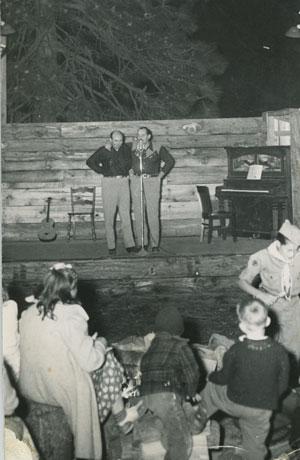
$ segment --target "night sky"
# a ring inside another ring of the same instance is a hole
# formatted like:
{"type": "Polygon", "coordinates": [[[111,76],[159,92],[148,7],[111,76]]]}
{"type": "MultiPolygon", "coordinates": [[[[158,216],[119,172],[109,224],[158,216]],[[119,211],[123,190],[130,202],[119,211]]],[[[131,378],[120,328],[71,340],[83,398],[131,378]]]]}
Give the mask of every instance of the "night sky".
{"type": "Polygon", "coordinates": [[[259,116],[263,111],[300,106],[300,39],[287,38],[284,33],[292,26],[300,24],[300,0],[210,0],[199,2],[197,9],[199,28],[196,35],[200,40],[216,42],[219,52],[228,58],[228,66],[226,71],[219,81],[223,89],[223,95],[220,102],[220,109],[222,116],[259,116]]]}

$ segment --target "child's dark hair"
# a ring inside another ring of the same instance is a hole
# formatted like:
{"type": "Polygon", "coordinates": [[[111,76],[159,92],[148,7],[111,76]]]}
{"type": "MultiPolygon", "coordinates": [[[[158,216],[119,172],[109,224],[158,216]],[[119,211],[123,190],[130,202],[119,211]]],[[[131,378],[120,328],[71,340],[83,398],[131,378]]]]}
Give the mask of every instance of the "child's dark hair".
{"type": "Polygon", "coordinates": [[[284,245],[286,244],[288,240],[287,239],[284,235],[279,232],[278,231],[276,238],[280,243],[280,244],[284,245]]]}
{"type": "Polygon", "coordinates": [[[37,307],[43,319],[47,316],[52,319],[55,319],[54,310],[56,304],[60,301],[63,303],[80,303],[71,292],[76,288],[78,278],[76,272],[70,267],[65,266],[62,264],[57,264],[57,266],[63,266],[62,268],[58,268],[52,267],[43,280],[43,290],[39,296],[39,300],[37,304],[37,307]]]}
{"type": "Polygon", "coordinates": [[[9,300],[9,294],[5,283],[2,279],[2,301],[4,302],[8,300],[9,300]]]}
{"type": "Polygon", "coordinates": [[[265,325],[268,315],[268,310],[264,303],[257,299],[250,298],[244,301],[237,305],[237,314],[240,321],[244,321],[250,326],[255,326],[253,327],[265,325]]]}

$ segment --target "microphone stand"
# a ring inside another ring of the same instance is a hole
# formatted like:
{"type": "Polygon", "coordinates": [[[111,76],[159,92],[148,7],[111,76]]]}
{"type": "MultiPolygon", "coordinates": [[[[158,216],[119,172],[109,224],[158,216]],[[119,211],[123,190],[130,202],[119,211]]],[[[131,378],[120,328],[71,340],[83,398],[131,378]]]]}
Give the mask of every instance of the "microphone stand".
{"type": "Polygon", "coordinates": [[[144,198],[144,188],[142,172],[143,168],[142,161],[142,152],[143,150],[138,149],[138,145],[137,144],[137,148],[139,152],[139,157],[140,177],[140,195],[141,215],[142,223],[141,228],[142,234],[141,236],[142,248],[138,253],[139,256],[145,256],[149,253],[145,250],[144,245],[144,230],[145,224],[144,219],[145,219],[144,198]]]}

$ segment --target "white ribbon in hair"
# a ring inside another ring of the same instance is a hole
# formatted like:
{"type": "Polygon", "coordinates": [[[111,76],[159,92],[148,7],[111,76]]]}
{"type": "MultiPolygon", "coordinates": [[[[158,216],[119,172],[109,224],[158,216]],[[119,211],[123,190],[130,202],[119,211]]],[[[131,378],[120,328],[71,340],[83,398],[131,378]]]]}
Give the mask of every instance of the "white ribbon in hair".
{"type": "Polygon", "coordinates": [[[70,264],[66,264],[62,262],[58,263],[57,263],[50,268],[50,270],[57,270],[68,269],[72,269],[72,265],[70,264]]]}

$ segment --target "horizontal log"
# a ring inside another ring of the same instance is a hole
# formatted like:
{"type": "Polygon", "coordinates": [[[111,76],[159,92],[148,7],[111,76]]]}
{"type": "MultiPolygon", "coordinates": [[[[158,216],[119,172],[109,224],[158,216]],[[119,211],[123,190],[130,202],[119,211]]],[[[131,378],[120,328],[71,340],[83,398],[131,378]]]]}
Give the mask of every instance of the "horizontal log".
{"type": "MultiPolygon", "coordinates": [[[[45,189],[45,186],[49,190],[58,190],[66,188],[70,189],[70,185],[65,185],[63,181],[52,181],[50,180],[45,183],[44,181],[35,182],[13,182],[15,181],[7,182],[1,182],[2,189],[14,190],[27,189],[32,189],[33,187],[36,191],[45,189]]],[[[83,184],[85,185],[93,186],[91,185],[100,186],[101,184],[101,180],[99,175],[100,182],[92,184],[90,180],[89,183],[83,184]]],[[[55,180],[55,176],[54,178],[53,180],[55,180]]]]}
{"type": "MultiPolygon", "coordinates": [[[[91,153],[90,151],[80,151],[76,150],[72,151],[33,151],[23,152],[4,149],[1,157],[4,162],[25,162],[42,161],[47,162],[56,160],[68,163],[71,161],[85,161],[91,153]]],[[[226,158],[226,151],[224,148],[200,147],[201,148],[187,149],[175,149],[171,148],[170,151],[176,162],[177,161],[183,159],[191,159],[200,158],[201,163],[211,162],[226,158]]]]}
{"type": "MultiPolygon", "coordinates": [[[[86,154],[82,159],[81,155],[76,158],[51,159],[43,151],[43,155],[36,155],[39,157],[24,161],[23,156],[21,162],[18,159],[12,160],[9,154],[2,158],[2,171],[23,171],[30,170],[28,171],[41,170],[87,170],[90,168],[86,165],[86,161],[90,155],[86,154]]],[[[201,154],[201,149],[194,149],[198,150],[198,154],[189,154],[186,150],[181,159],[178,157],[175,159],[176,167],[199,167],[203,166],[210,167],[227,167],[227,159],[226,154],[222,155],[223,151],[221,148],[219,151],[212,149],[215,155],[211,155],[207,154],[207,150],[206,148],[205,153],[201,154]],[[216,153],[221,154],[219,157],[216,153]]],[[[21,153],[18,154],[21,158],[21,153]]]]}
{"type": "MultiPolygon", "coordinates": [[[[3,183],[8,183],[12,184],[17,183],[22,183],[33,184],[30,186],[36,186],[32,183],[37,182],[62,182],[64,178],[64,172],[59,170],[51,171],[44,170],[42,171],[15,171],[3,172],[2,179],[3,183]]],[[[23,186],[22,188],[27,188],[23,186]]]]}
{"type": "MultiPolygon", "coordinates": [[[[163,237],[181,237],[199,235],[201,230],[200,223],[200,219],[194,219],[166,220],[161,221],[162,233],[161,231],[163,237]]],[[[29,241],[36,240],[38,232],[41,228],[40,223],[2,223],[2,237],[3,241],[29,241]]],[[[78,222],[77,226],[77,230],[79,238],[90,238],[91,230],[89,224],[78,222]]],[[[55,229],[58,234],[58,239],[65,239],[67,228],[66,223],[56,222],[55,229]]],[[[104,239],[105,237],[104,221],[96,221],[96,229],[97,239],[104,239]]],[[[116,223],[116,231],[118,235],[121,235],[121,228],[119,220],[116,223]]]]}
{"type": "Polygon", "coordinates": [[[196,184],[200,185],[202,184],[223,183],[224,178],[226,178],[228,173],[226,168],[214,168],[194,167],[193,169],[185,168],[175,168],[171,172],[165,179],[168,185],[181,185],[196,184]]]}
{"type": "Polygon", "coordinates": [[[23,124],[13,123],[11,124],[6,124],[2,126],[2,133],[3,139],[18,139],[41,138],[57,138],[61,137],[61,124],[51,123],[52,124],[44,123],[25,123],[23,124]]]}
{"type": "MultiPolygon", "coordinates": [[[[236,256],[224,255],[203,255],[199,256],[188,256],[161,258],[154,259],[145,257],[128,259],[127,257],[111,259],[72,261],[72,265],[79,275],[79,279],[83,280],[102,279],[115,279],[120,281],[125,280],[141,280],[145,282],[148,280],[161,280],[165,278],[173,278],[175,285],[177,279],[187,278],[212,277],[227,276],[237,277],[246,264],[249,256],[247,255],[236,256]]],[[[37,272],[42,279],[54,262],[34,261],[32,262],[3,262],[3,273],[5,273],[6,279],[19,279],[25,281],[37,281],[37,272]]]]}
{"type": "Polygon", "coordinates": [[[137,128],[142,125],[147,126],[152,130],[155,136],[172,135],[177,135],[179,129],[183,131],[183,127],[187,124],[199,124],[201,132],[208,133],[223,133],[232,132],[236,133],[245,132],[265,132],[266,128],[261,117],[256,118],[220,119],[204,119],[174,120],[149,120],[141,122],[134,121],[132,122],[111,122],[107,127],[107,122],[102,123],[97,126],[89,124],[80,125],[77,123],[72,126],[68,125],[62,125],[62,136],[67,137],[77,137],[92,136],[96,137],[106,135],[111,131],[108,130],[118,129],[122,130],[126,136],[135,136],[137,132],[137,128]]]}
{"type": "Polygon", "coordinates": [[[198,167],[202,167],[204,166],[208,168],[220,167],[227,168],[227,158],[225,153],[225,156],[214,157],[205,155],[201,156],[200,155],[196,156],[186,155],[181,158],[175,159],[175,163],[176,167],[187,167],[191,168],[198,167]]]}
{"type": "MultiPolygon", "coordinates": [[[[31,184],[37,188],[41,188],[35,182],[39,183],[48,182],[61,182],[60,187],[79,185],[101,186],[102,175],[96,174],[92,170],[86,169],[82,169],[72,170],[66,169],[64,170],[43,170],[39,171],[33,170],[3,172],[2,179],[3,183],[15,184],[19,183],[19,186],[15,185],[17,188],[27,188],[31,184]],[[20,184],[25,184],[21,187],[20,184]]],[[[217,183],[222,182],[227,175],[227,167],[218,167],[210,168],[205,165],[191,168],[179,168],[175,166],[168,176],[164,179],[167,184],[186,184],[217,183]]]]}
{"type": "MultiPolygon", "coordinates": [[[[41,206],[11,206],[3,208],[3,222],[8,223],[38,223],[46,216],[47,204],[45,203],[41,206]]],[[[161,202],[161,219],[182,219],[195,217],[200,218],[200,209],[197,201],[190,202],[161,202]]],[[[51,207],[51,218],[58,222],[67,222],[68,218],[68,211],[70,211],[70,206],[67,202],[63,204],[51,207]]],[[[96,207],[95,220],[104,220],[103,209],[101,205],[101,201],[99,201],[100,205],[96,207]]],[[[78,221],[89,222],[89,216],[81,216],[76,218],[78,221]]]]}
{"type": "MultiPolygon", "coordinates": [[[[181,135],[173,136],[164,136],[159,139],[160,143],[170,148],[181,148],[218,147],[261,146],[266,145],[266,135],[261,133],[239,134],[211,134],[191,135],[185,136],[181,135]]],[[[91,151],[96,150],[99,146],[103,145],[103,139],[88,137],[85,139],[81,138],[77,139],[37,139],[13,140],[7,140],[3,139],[3,151],[7,150],[24,152],[27,151],[46,152],[61,151],[65,152],[78,151],[91,151]]]]}
{"type": "Polygon", "coordinates": [[[47,162],[56,160],[68,163],[70,161],[86,161],[90,154],[90,152],[84,151],[37,151],[39,152],[33,151],[21,152],[4,149],[2,153],[2,158],[5,162],[25,162],[42,161],[47,162]]]}
{"type": "Polygon", "coordinates": [[[68,160],[64,161],[58,160],[50,160],[46,159],[41,161],[40,160],[28,161],[27,162],[23,161],[22,162],[16,161],[2,161],[2,171],[43,171],[48,170],[53,171],[58,170],[58,171],[67,169],[70,170],[87,170],[89,169],[86,163],[87,156],[85,160],[81,159],[77,160],[68,160]]]}
{"type": "MultiPolygon", "coordinates": [[[[51,206],[61,206],[67,203],[70,204],[70,187],[51,188],[46,186],[42,189],[32,188],[19,189],[9,188],[4,188],[2,192],[2,203],[3,207],[14,206],[43,206],[48,197],[52,197],[51,206]]],[[[195,201],[198,199],[195,186],[194,184],[186,185],[170,185],[164,182],[162,188],[162,201],[189,201],[195,201]]],[[[102,187],[96,187],[96,203],[102,203],[102,187]]],[[[215,189],[217,184],[210,184],[211,189],[215,189]]]]}
{"type": "MultiPolygon", "coordinates": [[[[48,197],[51,197],[51,208],[55,208],[57,206],[62,206],[66,205],[70,206],[71,200],[70,187],[58,188],[54,189],[46,187],[42,189],[30,188],[32,189],[11,189],[5,188],[2,192],[2,204],[4,208],[12,206],[12,207],[19,206],[44,206],[48,197]]],[[[96,206],[102,206],[102,187],[96,187],[96,206]]]]}
{"type": "Polygon", "coordinates": [[[266,132],[266,126],[262,117],[252,117],[250,118],[205,119],[154,120],[138,121],[117,121],[95,122],[65,123],[52,123],[51,125],[39,123],[31,124],[8,124],[4,126],[2,130],[3,136],[12,139],[36,138],[59,137],[58,136],[79,138],[88,137],[108,137],[111,131],[116,129],[124,132],[126,136],[136,136],[137,128],[142,125],[151,128],[155,136],[168,135],[177,135],[179,129],[183,131],[182,127],[188,124],[198,124],[202,132],[209,133],[226,133],[230,132],[237,133],[246,133],[266,132]]]}

